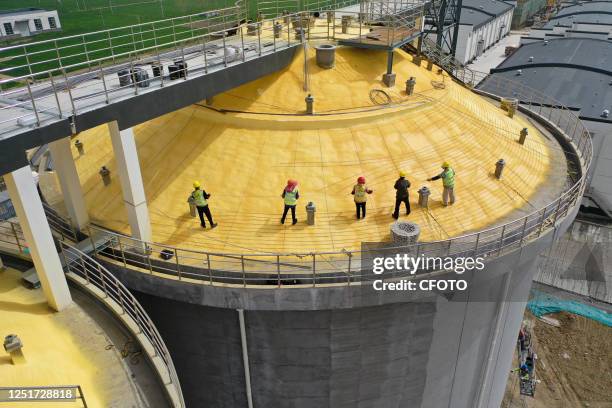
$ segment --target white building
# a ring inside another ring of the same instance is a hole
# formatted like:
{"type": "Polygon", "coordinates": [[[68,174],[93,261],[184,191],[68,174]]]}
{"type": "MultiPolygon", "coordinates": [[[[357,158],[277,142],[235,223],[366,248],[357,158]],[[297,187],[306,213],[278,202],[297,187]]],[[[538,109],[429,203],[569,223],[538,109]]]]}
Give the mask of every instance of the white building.
{"type": "Polygon", "coordinates": [[[460,63],[465,64],[469,63],[509,33],[513,15],[514,5],[503,1],[495,0],[463,0],[462,4],[459,30],[457,40],[457,45],[455,57],[460,63]]]}
{"type": "Polygon", "coordinates": [[[56,10],[46,10],[35,8],[25,8],[21,9],[0,11],[0,39],[5,39],[29,36],[45,32],[60,30],[61,28],[58,14],[56,10]]]}

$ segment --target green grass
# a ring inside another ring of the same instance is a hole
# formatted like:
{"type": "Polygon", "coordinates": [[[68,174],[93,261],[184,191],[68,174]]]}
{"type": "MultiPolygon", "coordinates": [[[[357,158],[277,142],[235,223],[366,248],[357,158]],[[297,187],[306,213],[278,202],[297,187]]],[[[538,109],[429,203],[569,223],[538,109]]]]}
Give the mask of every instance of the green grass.
{"type": "MultiPolygon", "coordinates": [[[[224,0],[92,0],[1,0],[0,6],[3,10],[30,7],[35,7],[52,10],[57,10],[62,28],[61,36],[78,34],[140,23],[196,13],[206,10],[214,9],[233,5],[233,1],[224,0]]],[[[38,40],[56,37],[58,33],[48,33],[32,37],[33,40],[38,40]]]]}
{"type": "MultiPolygon", "coordinates": [[[[152,32],[145,32],[152,29],[150,25],[143,26],[144,33],[138,33],[132,38],[130,30],[113,31],[113,39],[109,41],[106,33],[87,35],[87,42],[95,41],[85,49],[80,38],[58,40],[58,47],[68,47],[60,50],[61,64],[57,61],[57,54],[54,43],[35,44],[40,41],[60,38],[155,21],[199,13],[204,11],[234,6],[234,0],[60,0],[1,0],[1,9],[11,9],[27,7],[35,7],[58,11],[61,27],[60,32],[49,32],[5,42],[4,46],[22,45],[18,49],[0,52],[0,68],[18,67],[30,63],[41,62],[34,65],[33,73],[65,67],[86,61],[85,52],[87,52],[90,60],[110,57],[112,53],[108,49],[112,43],[113,53],[118,54],[154,47],[156,43],[167,41],[176,35],[176,39],[188,39],[192,32],[186,27],[171,28],[170,23],[156,24],[156,40],[152,32]],[[127,45],[133,43],[133,38],[137,40],[136,49],[127,45]],[[160,34],[168,37],[159,39],[160,34]]],[[[26,68],[16,68],[4,74],[12,77],[30,74],[26,68]]],[[[82,65],[67,70],[83,69],[88,67],[82,65]]],[[[20,84],[4,84],[5,89],[20,84]]],[[[196,34],[204,34],[204,30],[199,30],[196,34]]]]}

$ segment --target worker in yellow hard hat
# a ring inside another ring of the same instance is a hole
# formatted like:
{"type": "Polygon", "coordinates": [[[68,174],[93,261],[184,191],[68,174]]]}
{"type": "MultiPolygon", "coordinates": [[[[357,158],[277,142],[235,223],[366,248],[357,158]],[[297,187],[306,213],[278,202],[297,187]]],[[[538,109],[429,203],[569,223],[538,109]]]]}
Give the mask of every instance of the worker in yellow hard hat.
{"type": "Polygon", "coordinates": [[[406,171],[399,171],[399,177],[396,181],[394,187],[396,191],[395,208],[392,216],[395,220],[399,218],[399,209],[401,204],[404,203],[406,208],[406,215],[409,215],[411,211],[410,207],[409,198],[409,194],[408,189],[411,184],[406,178],[406,171]]]}
{"type": "Polygon", "coordinates": [[[213,222],[212,215],[209,208],[207,200],[212,196],[206,193],[201,187],[200,181],[194,181],[193,186],[194,190],[191,195],[193,201],[196,206],[197,210],[201,223],[202,228],[206,228],[204,217],[205,214],[211,226],[211,229],[217,227],[217,224],[213,222]]]}
{"type": "Polygon", "coordinates": [[[443,171],[438,175],[428,179],[428,181],[434,181],[442,178],[443,186],[443,205],[447,206],[450,200],[451,206],[455,201],[454,189],[455,183],[455,171],[451,168],[449,163],[446,160],[441,166],[443,171]]]}

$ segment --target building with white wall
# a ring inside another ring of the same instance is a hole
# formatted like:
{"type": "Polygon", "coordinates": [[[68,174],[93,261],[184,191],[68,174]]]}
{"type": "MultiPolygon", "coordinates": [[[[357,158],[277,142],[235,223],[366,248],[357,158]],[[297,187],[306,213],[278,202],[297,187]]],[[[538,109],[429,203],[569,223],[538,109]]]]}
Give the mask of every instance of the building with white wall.
{"type": "Polygon", "coordinates": [[[455,57],[460,63],[465,64],[469,63],[509,33],[511,25],[514,5],[498,0],[463,0],[460,19],[460,23],[457,41],[457,45],[455,57]]]}
{"type": "Polygon", "coordinates": [[[25,8],[21,9],[0,11],[0,39],[8,39],[21,37],[25,37],[45,32],[61,30],[61,26],[58,14],[56,10],[47,10],[36,8],[25,8]]]}

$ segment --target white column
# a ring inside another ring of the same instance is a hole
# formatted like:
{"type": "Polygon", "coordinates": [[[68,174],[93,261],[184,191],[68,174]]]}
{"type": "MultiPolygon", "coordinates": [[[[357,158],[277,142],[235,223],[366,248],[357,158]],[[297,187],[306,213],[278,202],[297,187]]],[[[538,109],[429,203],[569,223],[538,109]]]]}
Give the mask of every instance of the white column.
{"type": "Polygon", "coordinates": [[[86,206],[79,178],[70,148],[70,137],[66,137],[49,144],[49,148],[54,162],[54,168],[58,176],[62,192],[65,205],[69,215],[74,224],[78,229],[82,229],[87,225],[89,220],[86,206]]]}
{"type": "Polygon", "coordinates": [[[117,122],[113,121],[108,124],[113,148],[117,165],[117,169],[122,189],[124,202],[126,206],[132,236],[143,241],[151,241],[152,235],[147,203],[144,189],[133,130],[130,128],[120,131],[117,122]]]}
{"type": "Polygon", "coordinates": [[[69,305],[72,301],[68,286],[52,236],[34,180],[29,165],[4,175],[4,178],[8,192],[14,207],[30,251],[31,256],[44,293],[51,308],[59,311],[69,305]]]}

